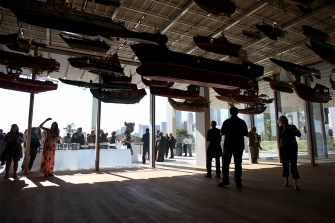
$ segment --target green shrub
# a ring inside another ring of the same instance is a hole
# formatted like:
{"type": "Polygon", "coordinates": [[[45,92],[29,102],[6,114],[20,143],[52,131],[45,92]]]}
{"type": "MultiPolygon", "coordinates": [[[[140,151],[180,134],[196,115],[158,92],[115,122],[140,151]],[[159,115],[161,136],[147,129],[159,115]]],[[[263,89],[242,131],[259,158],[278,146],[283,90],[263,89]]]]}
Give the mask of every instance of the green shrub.
{"type": "MultiPolygon", "coordinates": [[[[263,147],[263,151],[276,150],[277,150],[277,142],[275,141],[262,141],[261,144],[262,149],[263,147]]],[[[298,151],[301,152],[307,152],[307,141],[305,140],[297,140],[298,147],[298,151]]],[[[332,149],[335,150],[335,143],[332,143],[332,149]]],[[[330,150],[330,147],[329,148],[330,150]]]]}
{"type": "Polygon", "coordinates": [[[273,150],[277,150],[277,142],[275,141],[261,141],[261,146],[263,150],[263,151],[267,151],[271,150],[269,151],[273,150]]]}
{"type": "Polygon", "coordinates": [[[328,151],[335,151],[335,142],[333,140],[329,139],[328,138],[327,143],[328,151]]]}
{"type": "Polygon", "coordinates": [[[297,140],[298,147],[298,151],[301,152],[307,152],[308,151],[307,148],[307,140],[297,140]]]}

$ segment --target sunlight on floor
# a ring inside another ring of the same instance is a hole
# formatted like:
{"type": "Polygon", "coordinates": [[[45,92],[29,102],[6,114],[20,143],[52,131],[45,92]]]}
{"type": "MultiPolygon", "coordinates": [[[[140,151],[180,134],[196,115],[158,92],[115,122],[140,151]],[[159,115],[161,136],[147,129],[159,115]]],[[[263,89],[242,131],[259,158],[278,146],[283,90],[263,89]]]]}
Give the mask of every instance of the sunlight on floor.
{"type": "Polygon", "coordinates": [[[33,188],[38,187],[36,184],[29,179],[25,177],[21,177],[23,178],[19,179],[25,181],[25,183],[27,186],[22,188],[22,190],[30,188],[33,188]]]}
{"type": "Polygon", "coordinates": [[[124,171],[117,172],[119,171],[104,171],[102,170],[100,174],[98,173],[94,173],[82,174],[80,173],[71,175],[67,175],[55,176],[66,183],[79,184],[91,184],[105,182],[118,182],[130,180],[145,179],[151,179],[156,178],[169,177],[184,176],[197,174],[202,173],[202,171],[186,170],[173,168],[169,168],[165,169],[164,167],[160,167],[155,169],[143,169],[135,171],[131,169],[124,171]]]}

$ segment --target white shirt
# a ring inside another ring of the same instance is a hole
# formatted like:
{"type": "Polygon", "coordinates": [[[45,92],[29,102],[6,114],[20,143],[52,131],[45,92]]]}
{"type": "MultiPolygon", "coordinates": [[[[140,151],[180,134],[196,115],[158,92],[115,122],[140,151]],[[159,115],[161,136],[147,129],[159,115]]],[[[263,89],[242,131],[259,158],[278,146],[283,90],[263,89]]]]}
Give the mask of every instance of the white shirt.
{"type": "Polygon", "coordinates": [[[183,140],[183,144],[192,144],[192,139],[190,138],[184,138],[183,140]]]}

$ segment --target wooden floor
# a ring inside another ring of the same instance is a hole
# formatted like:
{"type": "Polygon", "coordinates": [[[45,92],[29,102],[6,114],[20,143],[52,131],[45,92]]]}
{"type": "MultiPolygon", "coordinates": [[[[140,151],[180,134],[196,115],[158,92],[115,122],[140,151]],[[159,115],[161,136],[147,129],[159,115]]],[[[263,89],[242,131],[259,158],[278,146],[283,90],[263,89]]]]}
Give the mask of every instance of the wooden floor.
{"type": "Polygon", "coordinates": [[[40,173],[31,173],[28,178],[22,177],[18,180],[4,180],[2,175],[0,181],[0,223],[11,222],[103,222],[113,223],[124,222],[186,222],[228,222],[232,223],[255,222],[272,222],[288,223],[292,222],[335,223],[335,175],[334,160],[330,160],[323,166],[312,167],[307,165],[299,165],[299,169],[301,177],[300,183],[301,191],[295,191],[292,186],[287,188],[283,187],[283,180],[281,176],[281,167],[278,163],[243,164],[243,189],[237,189],[231,177],[231,185],[224,188],[217,187],[218,179],[209,179],[204,177],[204,168],[182,163],[176,165],[172,162],[160,163],[156,169],[152,169],[147,165],[139,164],[127,169],[121,169],[103,170],[99,172],[90,171],[58,173],[52,178],[43,178],[40,173]]]}

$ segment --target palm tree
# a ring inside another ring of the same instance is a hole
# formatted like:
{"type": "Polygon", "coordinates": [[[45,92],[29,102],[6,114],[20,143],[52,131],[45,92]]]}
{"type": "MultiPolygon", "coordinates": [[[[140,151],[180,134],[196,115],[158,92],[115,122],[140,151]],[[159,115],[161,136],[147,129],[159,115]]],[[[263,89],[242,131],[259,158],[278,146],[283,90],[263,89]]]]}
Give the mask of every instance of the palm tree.
{"type": "Polygon", "coordinates": [[[75,124],[73,123],[69,124],[67,124],[65,128],[63,128],[66,132],[67,133],[71,133],[71,134],[75,132],[76,131],[75,126],[75,124]]]}

